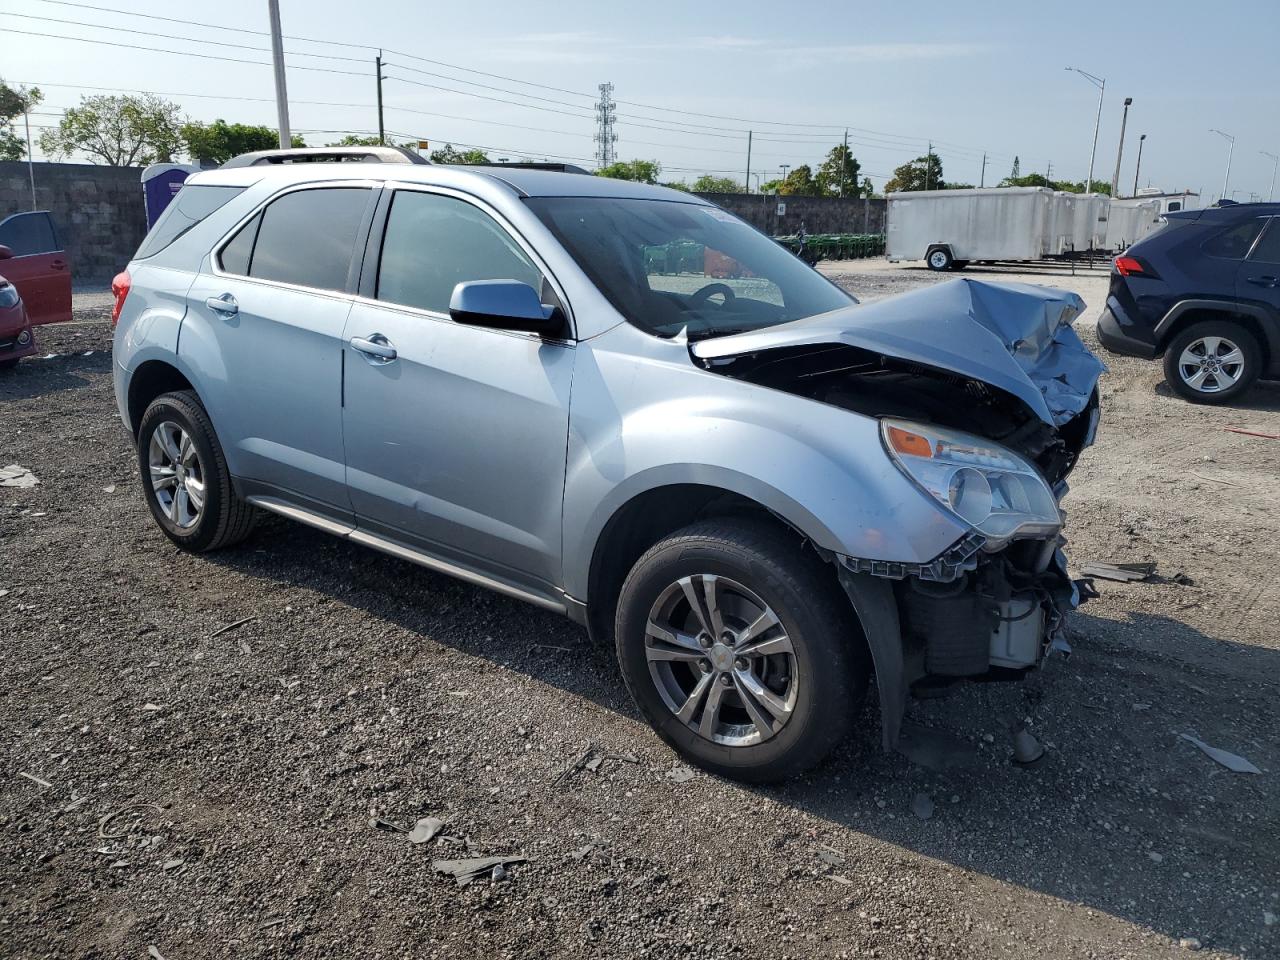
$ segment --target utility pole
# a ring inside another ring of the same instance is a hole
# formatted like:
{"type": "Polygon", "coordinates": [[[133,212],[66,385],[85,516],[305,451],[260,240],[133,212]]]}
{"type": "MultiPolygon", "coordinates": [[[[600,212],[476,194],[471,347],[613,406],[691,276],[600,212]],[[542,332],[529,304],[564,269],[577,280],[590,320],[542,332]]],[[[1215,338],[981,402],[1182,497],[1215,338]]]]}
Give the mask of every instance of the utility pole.
{"type": "Polygon", "coordinates": [[[1093,176],[1103,99],[1105,94],[1105,79],[1093,75],[1074,67],[1065,67],[1069,71],[1077,72],[1099,88],[1100,92],[1095,123],[1095,128],[1085,189],[1086,194],[1092,191],[1093,176]]]}
{"type": "Polygon", "coordinates": [[[1046,180],[1052,183],[1052,163],[1053,162],[1049,161],[1047,166],[1046,175],[1046,180]]]}
{"type": "Polygon", "coordinates": [[[613,130],[615,120],[616,106],[611,95],[615,86],[610,82],[598,84],[601,99],[595,106],[597,117],[597,131],[593,138],[597,144],[596,159],[598,166],[602,169],[612,164],[616,156],[614,145],[617,140],[617,135],[613,130]]]}
{"type": "Polygon", "coordinates": [[[1124,143],[1125,131],[1127,124],[1127,116],[1129,108],[1133,101],[1133,97],[1126,97],[1124,100],[1124,108],[1122,116],[1122,124],[1117,152],[1117,160],[1111,186],[1111,194],[1113,198],[1118,197],[1119,179],[1124,143]]]}
{"type": "Polygon", "coordinates": [[[928,146],[926,160],[926,176],[925,189],[927,192],[930,188],[931,162],[932,158],[932,148],[931,141],[928,141],[928,146]]]}
{"type": "Polygon", "coordinates": [[[848,132],[846,127],[844,134],[843,147],[840,164],[839,195],[842,199],[844,197],[845,171],[848,160],[848,132]]]}
{"type": "Polygon", "coordinates": [[[780,169],[782,173],[781,181],[785,182],[787,172],[791,165],[789,164],[781,164],[780,169]]]}
{"type": "Polygon", "coordinates": [[[1280,156],[1266,151],[1260,151],[1261,154],[1273,160],[1273,174],[1271,179],[1271,183],[1268,196],[1268,202],[1274,201],[1274,193],[1277,168],[1280,168],[1280,156]]]}
{"type": "Polygon", "coordinates": [[[1229,150],[1224,178],[1224,186],[1220,198],[1229,198],[1227,190],[1232,160],[1232,156],[1234,147],[1235,137],[1213,127],[1210,131],[1218,134],[1229,142],[1229,150]]]}
{"type": "Polygon", "coordinates": [[[1140,134],[1137,161],[1134,179],[1133,196],[1137,197],[1141,161],[1143,149],[1143,145],[1147,135],[1145,134],[1140,134]]]}
{"type": "Polygon", "coordinates": [[[987,163],[987,155],[984,151],[982,162],[980,181],[980,188],[985,187],[985,170],[987,163]]]}
{"type": "Polygon", "coordinates": [[[377,86],[377,104],[379,145],[385,145],[385,132],[384,121],[383,98],[382,52],[380,49],[376,60],[377,86]]]}
{"type": "Polygon", "coordinates": [[[282,35],[278,0],[268,0],[276,100],[277,106],[280,148],[285,149],[291,148],[292,142],[290,128],[282,35]]]}
{"type": "Polygon", "coordinates": [[[27,154],[31,193],[32,211],[37,210],[37,203],[33,161],[32,144],[30,131],[29,112],[30,103],[24,89],[24,123],[26,132],[27,154]]]}
{"type": "Polygon", "coordinates": [[[748,130],[747,155],[746,170],[745,191],[750,194],[751,162],[752,140],[752,131],[748,130]]]}

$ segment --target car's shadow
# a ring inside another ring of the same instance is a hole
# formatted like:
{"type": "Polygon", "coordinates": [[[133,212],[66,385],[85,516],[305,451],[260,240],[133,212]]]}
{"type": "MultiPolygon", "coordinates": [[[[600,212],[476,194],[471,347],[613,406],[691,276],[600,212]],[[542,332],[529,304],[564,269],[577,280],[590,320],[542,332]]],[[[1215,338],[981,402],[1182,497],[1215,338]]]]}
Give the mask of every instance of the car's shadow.
{"type": "MultiPolygon", "coordinates": [[[[1259,381],[1249,390],[1235,400],[1220,406],[1221,410],[1236,410],[1262,412],[1280,412],[1280,381],[1259,381]]],[[[1186,402],[1168,386],[1166,382],[1162,380],[1155,385],[1154,392],[1160,396],[1186,402]]]]}
{"type": "MultiPolygon", "coordinates": [[[[970,684],[946,699],[917,702],[908,714],[911,724],[948,732],[957,749],[943,752],[951,768],[932,769],[880,751],[876,718],[867,710],[859,736],[814,774],[780,786],[757,788],[726,784],[728,790],[754,791],[831,824],[815,839],[843,851],[844,865],[821,864],[806,845],[792,852],[813,869],[857,878],[859,833],[959,868],[955,883],[976,897],[1001,898],[1000,884],[1016,884],[1052,899],[1036,906],[1046,923],[1057,924],[1072,903],[1178,938],[1186,936],[1251,955],[1275,945],[1276,929],[1261,924],[1262,910],[1271,910],[1280,860],[1280,804],[1275,803],[1278,651],[1213,638],[1171,617],[1136,612],[1114,621],[1079,612],[1071,625],[1074,655],[1054,658],[1025,683],[970,684]],[[1182,732],[1246,756],[1265,771],[1262,777],[1228,772],[1180,737],[1182,732]],[[1032,769],[1011,764],[1010,730],[1028,721],[1048,752],[1032,769]],[[911,812],[917,793],[930,797],[933,813],[924,821],[911,812]]],[[[582,629],[563,618],[273,517],[246,546],[210,555],[210,562],[325,595],[374,617],[502,665],[631,717],[636,715],[608,652],[593,645],[582,629]]],[[[873,883],[909,884],[919,862],[902,861],[902,875],[872,878],[873,883]]]]}
{"type": "Polygon", "coordinates": [[[86,357],[80,353],[62,354],[46,359],[40,354],[22,359],[15,368],[0,373],[0,402],[8,400],[26,400],[90,386],[91,376],[111,373],[111,353],[95,349],[86,357]]]}

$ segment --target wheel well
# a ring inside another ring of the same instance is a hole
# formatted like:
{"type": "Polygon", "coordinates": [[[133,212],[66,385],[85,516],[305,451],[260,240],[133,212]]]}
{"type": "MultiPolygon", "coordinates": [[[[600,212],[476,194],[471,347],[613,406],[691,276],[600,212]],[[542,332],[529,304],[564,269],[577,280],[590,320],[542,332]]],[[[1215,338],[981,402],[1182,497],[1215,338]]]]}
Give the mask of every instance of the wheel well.
{"type": "Polygon", "coordinates": [[[136,434],[140,421],[148,406],[159,396],[165,393],[180,390],[191,390],[192,386],[182,373],[172,366],[162,361],[152,360],[143,363],[134,371],[129,381],[128,396],[128,406],[130,429],[136,434]]]}
{"type": "Polygon", "coordinates": [[[1167,349],[1172,340],[1189,327],[1197,323],[1208,321],[1224,321],[1235,322],[1250,332],[1263,352],[1263,370],[1269,369],[1271,361],[1270,343],[1262,324],[1256,316],[1232,312],[1228,309],[1217,310],[1209,308],[1198,308],[1182,313],[1165,332],[1159,345],[1161,353],[1167,349]]]}
{"type": "Polygon", "coordinates": [[[604,642],[613,634],[613,615],[623,582],[638,559],[651,547],[670,534],[707,517],[743,515],[770,518],[781,526],[794,530],[766,507],[744,496],[712,486],[693,484],[681,484],[661,487],[639,494],[620,508],[604,527],[594,549],[588,583],[587,627],[593,639],[604,642]]]}

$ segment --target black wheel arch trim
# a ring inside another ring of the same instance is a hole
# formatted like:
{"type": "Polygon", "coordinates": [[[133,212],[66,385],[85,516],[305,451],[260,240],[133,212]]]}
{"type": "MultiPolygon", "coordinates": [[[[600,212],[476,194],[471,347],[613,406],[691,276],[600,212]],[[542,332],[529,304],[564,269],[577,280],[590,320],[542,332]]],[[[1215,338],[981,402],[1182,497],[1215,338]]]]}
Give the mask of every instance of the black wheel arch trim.
{"type": "Polygon", "coordinates": [[[1229,319],[1232,315],[1248,318],[1257,323],[1265,341],[1263,345],[1273,367],[1280,362],[1280,323],[1274,311],[1265,306],[1247,301],[1200,298],[1181,300],[1175,303],[1155,326],[1154,331],[1161,352],[1165,349],[1174,335],[1173,331],[1179,319],[1194,311],[1212,312],[1221,315],[1223,319],[1229,319]]]}
{"type": "Polygon", "coordinates": [[[841,564],[838,575],[840,582],[858,618],[872,657],[880,708],[883,746],[886,752],[894,751],[898,743],[905,711],[907,692],[906,671],[898,609],[892,586],[888,580],[851,572],[841,564]]]}

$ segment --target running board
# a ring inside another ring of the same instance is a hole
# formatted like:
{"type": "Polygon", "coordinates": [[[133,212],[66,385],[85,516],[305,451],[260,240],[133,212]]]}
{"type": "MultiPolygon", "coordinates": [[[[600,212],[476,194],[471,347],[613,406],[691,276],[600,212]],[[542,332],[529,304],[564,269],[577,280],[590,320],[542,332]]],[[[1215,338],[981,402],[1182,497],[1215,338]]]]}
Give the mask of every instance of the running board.
{"type": "Polygon", "coordinates": [[[438,558],[397,541],[368,532],[348,523],[337,521],[320,514],[270,496],[255,495],[245,498],[252,505],[384,553],[419,565],[431,570],[564,615],[568,613],[566,604],[512,585],[438,558]]]}

